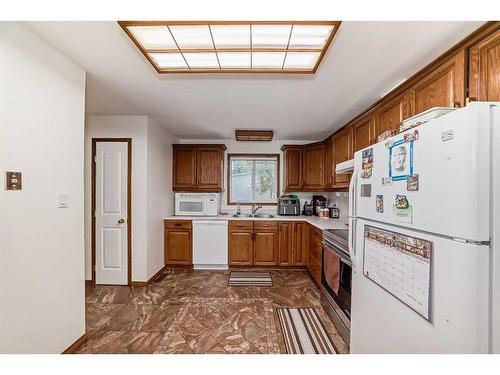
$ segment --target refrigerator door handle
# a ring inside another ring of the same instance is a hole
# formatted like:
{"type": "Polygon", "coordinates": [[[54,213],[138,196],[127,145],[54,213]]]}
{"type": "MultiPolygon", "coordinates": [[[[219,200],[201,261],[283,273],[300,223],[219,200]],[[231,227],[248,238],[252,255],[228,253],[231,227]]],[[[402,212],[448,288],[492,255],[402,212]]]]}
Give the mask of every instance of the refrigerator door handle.
{"type": "Polygon", "coordinates": [[[349,217],[353,217],[354,215],[355,208],[356,204],[355,205],[356,195],[356,189],[358,172],[356,171],[355,170],[351,178],[349,188],[349,211],[348,213],[349,217]]]}
{"type": "Polygon", "coordinates": [[[357,264],[356,263],[355,242],[355,237],[356,233],[355,228],[355,219],[353,218],[349,218],[348,241],[348,247],[349,253],[351,260],[351,267],[353,272],[356,272],[356,268],[357,264]]]}

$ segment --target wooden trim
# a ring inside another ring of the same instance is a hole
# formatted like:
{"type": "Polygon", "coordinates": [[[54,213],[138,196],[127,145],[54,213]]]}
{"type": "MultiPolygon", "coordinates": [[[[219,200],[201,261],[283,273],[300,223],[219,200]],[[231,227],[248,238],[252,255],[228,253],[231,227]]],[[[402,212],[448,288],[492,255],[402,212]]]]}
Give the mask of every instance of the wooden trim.
{"type": "Polygon", "coordinates": [[[238,203],[241,205],[249,205],[256,204],[266,206],[277,206],[278,202],[278,198],[280,191],[280,154],[253,153],[228,153],[227,156],[227,205],[237,205],[238,203]],[[277,193],[276,203],[264,202],[244,202],[242,201],[238,202],[234,202],[230,200],[230,188],[231,190],[230,181],[231,174],[230,169],[230,161],[231,157],[276,157],[277,163],[277,188],[276,195],[277,193]]]}
{"type": "Polygon", "coordinates": [[[158,277],[167,269],[167,265],[164,265],[163,267],[150,278],[146,281],[133,281],[131,282],[131,286],[136,287],[146,287],[150,285],[155,282],[158,277]]]}
{"type": "Polygon", "coordinates": [[[127,271],[127,286],[132,284],[131,276],[132,270],[132,218],[132,204],[131,200],[132,194],[132,138],[92,138],[91,174],[92,182],[91,205],[91,216],[92,220],[91,231],[91,265],[92,269],[91,273],[92,277],[92,284],[95,285],[96,244],[95,241],[95,206],[96,184],[95,155],[96,157],[96,144],[99,142],[127,142],[128,158],[127,169],[127,225],[127,271]]]}
{"type": "Polygon", "coordinates": [[[61,353],[63,354],[75,354],[88,340],[87,334],[85,333],[81,336],[73,343],[66,349],[61,353]]]}
{"type": "Polygon", "coordinates": [[[341,24],[341,21],[119,21],[117,22],[139,50],[159,74],[196,73],[256,73],[299,74],[315,74],[341,24]],[[206,25],[210,28],[211,25],[250,25],[250,42],[252,37],[251,32],[252,25],[291,25],[291,32],[294,25],[326,25],[333,26],[333,29],[324,45],[321,49],[315,48],[316,49],[293,48],[289,49],[275,48],[253,48],[252,43],[248,49],[241,48],[233,49],[216,49],[212,36],[212,42],[215,49],[185,49],[179,47],[169,27],[181,25],[206,25]],[[250,68],[221,68],[218,60],[219,68],[204,68],[198,69],[190,67],[185,58],[183,53],[200,52],[215,52],[232,51],[230,50],[248,52],[271,51],[288,52],[321,52],[313,69],[288,69],[284,68],[285,59],[281,69],[271,68],[265,69],[261,68],[257,69],[253,69],[252,58],[250,68]],[[146,49],[141,44],[128,29],[128,26],[166,26],[175,42],[178,50],[170,49],[146,49]],[[186,64],[187,68],[160,68],[148,54],[152,52],[161,52],[168,53],[173,52],[180,53],[186,64]]]}

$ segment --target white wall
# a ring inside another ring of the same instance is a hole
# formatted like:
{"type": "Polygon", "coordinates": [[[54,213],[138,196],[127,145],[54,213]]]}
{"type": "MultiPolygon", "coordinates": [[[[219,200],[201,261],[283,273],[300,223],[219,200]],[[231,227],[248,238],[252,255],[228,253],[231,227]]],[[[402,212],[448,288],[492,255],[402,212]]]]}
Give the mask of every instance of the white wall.
{"type": "Polygon", "coordinates": [[[85,333],[83,217],[84,203],[83,178],[83,155],[85,88],[85,72],[22,24],[15,22],[0,22],[0,171],[3,182],[5,170],[23,172],[23,191],[5,191],[2,181],[0,195],[0,353],[60,353],[85,333]],[[57,192],[66,192],[69,197],[69,208],[56,208],[57,192]]]}
{"type": "Polygon", "coordinates": [[[173,138],[169,132],[146,116],[87,116],[85,130],[85,229],[86,279],[91,280],[91,152],[92,138],[132,138],[132,281],[146,281],[163,266],[163,230],[161,225],[163,217],[173,214],[173,194],[171,189],[172,147],[173,138]]]}
{"type": "Polygon", "coordinates": [[[147,276],[146,281],[163,267],[164,263],[164,247],[163,243],[164,239],[163,218],[174,214],[174,195],[171,188],[172,184],[172,145],[175,141],[174,137],[166,129],[149,118],[148,122],[147,167],[147,276]]]}

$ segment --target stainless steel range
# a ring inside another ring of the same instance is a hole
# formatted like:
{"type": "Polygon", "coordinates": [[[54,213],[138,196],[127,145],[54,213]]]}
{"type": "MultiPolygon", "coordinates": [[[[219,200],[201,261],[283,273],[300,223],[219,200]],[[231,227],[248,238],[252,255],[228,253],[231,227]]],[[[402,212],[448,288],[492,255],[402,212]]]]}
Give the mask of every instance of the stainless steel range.
{"type": "Polygon", "coordinates": [[[321,291],[322,291],[321,302],[323,306],[332,320],[345,342],[349,345],[350,341],[351,281],[352,268],[348,248],[348,229],[323,230],[323,260],[322,264],[321,291]]]}

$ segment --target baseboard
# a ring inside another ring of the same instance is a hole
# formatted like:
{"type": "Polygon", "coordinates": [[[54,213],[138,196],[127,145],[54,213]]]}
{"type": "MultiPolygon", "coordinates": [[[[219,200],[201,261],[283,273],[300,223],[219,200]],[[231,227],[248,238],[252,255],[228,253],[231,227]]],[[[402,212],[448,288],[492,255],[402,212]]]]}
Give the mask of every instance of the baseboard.
{"type": "Polygon", "coordinates": [[[61,353],[64,354],[73,354],[79,349],[86,343],[88,338],[86,333],[85,333],[79,338],[65,350],[61,353]]]}
{"type": "Polygon", "coordinates": [[[136,287],[146,287],[150,285],[164,272],[167,267],[167,265],[165,265],[147,281],[133,281],[131,282],[131,286],[136,287]]]}

